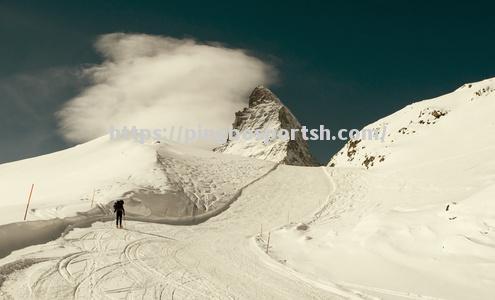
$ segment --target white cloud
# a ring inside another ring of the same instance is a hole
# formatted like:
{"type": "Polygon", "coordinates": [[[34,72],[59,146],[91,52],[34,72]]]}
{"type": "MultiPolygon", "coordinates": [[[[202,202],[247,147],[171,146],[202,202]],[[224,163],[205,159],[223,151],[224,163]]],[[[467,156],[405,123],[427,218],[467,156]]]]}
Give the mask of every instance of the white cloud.
{"type": "Polygon", "coordinates": [[[269,65],[239,49],[231,49],[216,45],[200,44],[190,39],[182,40],[151,35],[115,33],[101,36],[95,46],[105,59],[102,64],[88,68],[83,72],[93,83],[78,96],[68,102],[57,114],[63,136],[71,142],[84,142],[106,134],[111,126],[135,126],[145,128],[165,128],[171,126],[181,126],[196,128],[199,124],[204,128],[228,128],[233,121],[234,112],[246,105],[248,95],[256,85],[272,83],[276,75],[274,69],[269,65]]]}

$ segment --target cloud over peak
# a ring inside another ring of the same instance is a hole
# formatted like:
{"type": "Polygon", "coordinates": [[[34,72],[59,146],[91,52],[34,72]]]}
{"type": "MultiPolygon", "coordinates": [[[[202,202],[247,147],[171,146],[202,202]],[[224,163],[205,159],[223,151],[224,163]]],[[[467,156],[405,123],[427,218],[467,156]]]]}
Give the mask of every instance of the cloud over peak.
{"type": "Polygon", "coordinates": [[[269,65],[239,49],[231,49],[218,45],[201,44],[191,39],[176,39],[167,37],[138,34],[113,33],[101,36],[94,45],[105,59],[103,63],[85,69],[83,73],[92,83],[76,97],[67,102],[57,114],[61,132],[66,139],[72,142],[84,142],[106,134],[111,126],[136,126],[146,128],[164,128],[172,126],[223,128],[229,127],[233,119],[233,113],[243,107],[251,90],[259,84],[271,84],[275,79],[275,70],[269,65]]]}

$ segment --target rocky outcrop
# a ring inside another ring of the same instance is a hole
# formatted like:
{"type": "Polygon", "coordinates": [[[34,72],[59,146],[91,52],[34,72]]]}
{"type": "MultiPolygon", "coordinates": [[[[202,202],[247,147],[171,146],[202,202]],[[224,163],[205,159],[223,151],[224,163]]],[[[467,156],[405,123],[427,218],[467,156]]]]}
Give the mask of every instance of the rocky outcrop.
{"type": "Polygon", "coordinates": [[[249,106],[240,111],[235,114],[235,119],[233,123],[233,129],[238,130],[239,136],[228,140],[222,145],[214,149],[214,151],[256,158],[289,165],[308,166],[316,166],[318,164],[311,154],[306,141],[302,137],[300,131],[301,125],[287,107],[285,107],[278,97],[265,87],[259,86],[253,90],[249,98],[249,106]],[[290,132],[292,129],[298,129],[290,139],[281,138],[277,135],[268,138],[268,133],[279,133],[283,130],[290,132]],[[245,133],[259,131],[267,137],[263,139],[249,138],[243,138],[245,133]]]}
{"type": "MultiPolygon", "coordinates": [[[[398,111],[367,126],[363,130],[376,132],[378,139],[371,139],[364,135],[357,139],[349,141],[329,160],[328,167],[355,167],[368,169],[396,165],[416,164],[423,160],[442,160],[449,153],[466,145],[472,145],[478,143],[474,137],[474,132],[484,132],[493,125],[491,101],[495,100],[495,77],[478,82],[466,84],[452,92],[435,98],[421,101],[411,104],[398,111]]],[[[459,154],[451,154],[455,156],[459,154]]]]}

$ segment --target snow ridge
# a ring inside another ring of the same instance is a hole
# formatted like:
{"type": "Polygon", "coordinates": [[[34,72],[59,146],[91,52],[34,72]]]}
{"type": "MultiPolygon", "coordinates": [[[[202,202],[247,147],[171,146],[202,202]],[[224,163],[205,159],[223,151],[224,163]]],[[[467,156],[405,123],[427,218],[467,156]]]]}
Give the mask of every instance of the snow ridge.
{"type": "MultiPolygon", "coordinates": [[[[366,126],[365,129],[378,129],[381,136],[385,130],[385,140],[356,140],[347,142],[342,149],[329,160],[328,167],[358,167],[368,169],[383,164],[387,165],[390,160],[402,163],[410,158],[414,157],[413,153],[425,152],[425,147],[436,148],[442,148],[443,143],[453,143],[458,144],[465,142],[467,146],[473,142],[469,135],[475,136],[477,131],[486,130],[490,119],[476,116],[487,115],[492,108],[491,104],[495,99],[495,79],[490,79],[479,82],[466,84],[451,93],[435,98],[414,103],[392,114],[366,126]],[[472,132],[465,130],[470,127],[472,132]]],[[[428,159],[433,159],[432,155],[428,159]]]]}

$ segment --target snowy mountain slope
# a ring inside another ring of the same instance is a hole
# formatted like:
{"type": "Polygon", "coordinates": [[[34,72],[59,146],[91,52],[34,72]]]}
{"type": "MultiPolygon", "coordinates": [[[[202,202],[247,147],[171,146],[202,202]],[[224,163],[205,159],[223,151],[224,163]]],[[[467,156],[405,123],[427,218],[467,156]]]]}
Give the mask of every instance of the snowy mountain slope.
{"type": "Polygon", "coordinates": [[[167,180],[156,161],[156,151],[151,147],[125,141],[108,141],[108,136],[62,151],[43,156],[0,165],[0,188],[2,195],[0,202],[1,224],[22,221],[31,184],[35,184],[29,213],[28,220],[70,216],[75,215],[77,211],[86,211],[90,209],[94,191],[94,204],[108,202],[117,198],[127,191],[142,187],[151,186],[156,189],[163,190],[167,188],[167,180]]]}
{"type": "Polygon", "coordinates": [[[196,226],[176,226],[149,223],[127,222],[127,230],[115,229],[112,222],[95,224],[91,227],[72,230],[65,236],[47,244],[34,246],[17,251],[0,261],[0,273],[3,277],[0,289],[0,297],[22,299],[158,299],[162,298],[181,299],[350,299],[359,297],[351,291],[337,288],[319,288],[291,273],[273,269],[268,266],[271,262],[256,246],[252,237],[258,234],[262,226],[266,238],[266,228],[277,227],[293,219],[300,219],[309,214],[327,198],[332,189],[332,185],[322,168],[305,168],[280,165],[275,171],[245,189],[236,202],[224,213],[196,226]],[[311,185],[311,189],[304,188],[311,185]]]}
{"type": "MultiPolygon", "coordinates": [[[[130,216],[158,218],[192,216],[219,209],[231,202],[241,188],[260,177],[275,167],[275,163],[253,159],[228,155],[224,155],[178,145],[162,144],[139,144],[132,141],[116,141],[103,137],[76,147],[48,155],[16,162],[0,165],[0,189],[4,192],[0,205],[3,224],[22,221],[31,183],[35,184],[28,220],[33,220],[72,216],[90,210],[94,195],[94,207],[108,203],[118,198],[124,197],[128,199],[127,207],[130,216]]],[[[100,206],[104,211],[110,209],[100,206]]]]}
{"type": "Polygon", "coordinates": [[[363,139],[348,142],[337,154],[333,156],[328,164],[330,166],[353,166],[367,168],[379,165],[387,165],[396,163],[419,163],[416,153],[427,158],[461,154],[483,145],[492,145],[493,138],[490,134],[494,127],[492,104],[495,94],[495,79],[489,79],[476,83],[466,84],[454,92],[432,99],[419,102],[409,105],[395,113],[379,120],[365,127],[369,129],[374,128],[385,129],[386,137],[384,141],[363,139]],[[447,143],[451,147],[444,147],[447,143]]]}
{"type": "MultiPolygon", "coordinates": [[[[261,130],[267,132],[270,130],[277,132],[281,129],[299,129],[302,127],[294,116],[270,90],[262,86],[258,86],[252,93],[249,98],[249,106],[243,110],[236,113],[233,128],[239,130],[241,137],[247,131],[253,132],[256,130],[261,130]]],[[[303,139],[301,133],[297,132],[295,140],[273,139],[267,143],[261,139],[247,139],[241,138],[229,140],[224,144],[214,149],[214,151],[251,157],[290,165],[309,166],[316,166],[318,164],[310,153],[307,143],[303,139]]]]}
{"type": "Polygon", "coordinates": [[[336,190],[318,213],[304,221],[309,226],[286,225],[272,234],[272,257],[285,262],[285,266],[306,276],[384,299],[492,299],[495,288],[495,177],[495,122],[493,116],[495,109],[494,78],[480,82],[466,85],[450,94],[433,99],[416,103],[371,125],[378,127],[386,122],[390,135],[384,143],[364,141],[358,143],[350,157],[344,152],[331,159],[336,166],[327,168],[329,175],[335,180],[336,190]],[[367,157],[383,155],[386,160],[369,165],[369,171],[362,163],[367,157]],[[442,117],[433,111],[447,112],[442,117]]]}

